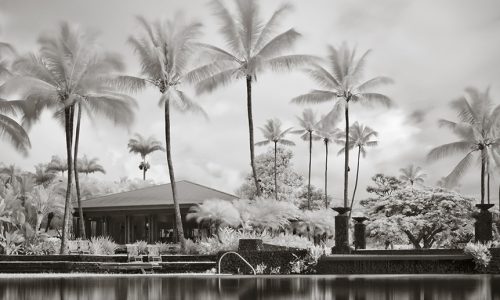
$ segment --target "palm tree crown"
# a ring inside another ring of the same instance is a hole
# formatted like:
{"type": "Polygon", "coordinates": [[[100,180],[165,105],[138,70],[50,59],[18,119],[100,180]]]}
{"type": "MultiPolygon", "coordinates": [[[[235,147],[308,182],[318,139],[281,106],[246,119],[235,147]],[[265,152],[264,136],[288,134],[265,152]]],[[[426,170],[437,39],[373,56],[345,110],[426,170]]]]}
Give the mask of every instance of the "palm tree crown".
{"type": "MultiPolygon", "coordinates": [[[[378,132],[369,127],[359,123],[355,122],[350,128],[349,133],[350,137],[349,142],[349,149],[351,150],[355,148],[359,148],[360,154],[365,158],[367,147],[373,147],[378,145],[378,141],[372,139],[378,136],[378,132]]],[[[344,138],[339,138],[339,143],[344,144],[345,142],[345,133],[341,133],[344,138]]],[[[338,153],[339,155],[344,152],[344,148],[341,148],[338,153]]]]}
{"type": "Polygon", "coordinates": [[[47,164],[46,169],[47,172],[61,172],[63,175],[68,168],[67,162],[63,161],[59,156],[55,155],[53,157],[52,155],[51,161],[47,164]]]}
{"type": "Polygon", "coordinates": [[[87,175],[92,173],[99,172],[104,174],[106,173],[103,167],[103,166],[98,163],[99,158],[94,158],[89,160],[85,154],[78,162],[78,166],[77,170],[79,173],[83,173],[87,175]]]}
{"type": "Polygon", "coordinates": [[[151,136],[146,139],[140,134],[136,133],[133,138],[129,139],[128,147],[130,153],[135,153],[140,154],[143,160],[149,154],[156,151],[165,151],[165,150],[161,143],[152,136],[151,136]]]}
{"type": "MultiPolygon", "coordinates": [[[[292,102],[301,104],[320,103],[335,101],[334,111],[340,111],[343,107],[345,116],[345,132],[349,132],[349,103],[374,104],[381,104],[389,107],[392,103],[391,99],[384,94],[373,92],[372,89],[379,85],[393,82],[388,77],[376,77],[366,81],[362,81],[364,67],[369,50],[363,53],[359,59],[356,58],[356,49],[349,48],[345,42],[341,47],[337,48],[330,46],[327,60],[328,66],[326,69],[318,64],[312,63],[305,70],[306,74],[319,85],[323,88],[314,90],[294,98],[292,102]]],[[[347,133],[344,148],[345,153],[344,162],[344,207],[348,206],[348,195],[349,147],[349,136],[347,133]]]]}
{"type": "Polygon", "coordinates": [[[260,128],[265,140],[256,143],[255,145],[260,146],[267,145],[271,143],[282,144],[282,145],[291,146],[295,145],[295,143],[285,138],[285,137],[293,128],[288,128],[284,130],[281,129],[282,122],[278,119],[268,119],[264,127],[260,128]]]}
{"type": "Polygon", "coordinates": [[[53,181],[56,176],[55,172],[53,171],[47,171],[47,165],[45,164],[37,164],[39,165],[35,165],[35,173],[33,177],[34,177],[35,184],[40,185],[44,185],[42,186],[46,187],[53,181]]]}
{"type": "Polygon", "coordinates": [[[401,174],[399,177],[400,180],[409,184],[413,186],[416,182],[422,184],[426,178],[427,174],[423,173],[422,169],[420,166],[416,166],[412,164],[411,164],[406,167],[400,169],[401,174]]]}
{"type": "Polygon", "coordinates": [[[461,140],[449,143],[437,147],[431,150],[428,154],[428,159],[432,161],[441,159],[445,157],[457,154],[465,155],[462,159],[449,174],[445,177],[445,186],[451,187],[457,184],[459,180],[472,164],[475,152],[479,154],[479,161],[481,165],[481,204],[484,204],[485,184],[485,176],[490,173],[493,164],[500,165],[500,160],[495,153],[499,151],[500,141],[497,127],[500,114],[500,105],[493,108],[493,104],[489,94],[489,88],[482,92],[475,88],[466,88],[465,95],[456,100],[451,103],[452,108],[458,113],[458,122],[455,122],[443,119],[438,122],[440,126],[448,128],[454,132],[461,140]]]}
{"type": "Polygon", "coordinates": [[[292,133],[299,134],[301,139],[305,141],[309,141],[311,134],[313,140],[318,140],[322,138],[317,135],[318,131],[318,124],[317,117],[315,113],[312,109],[304,109],[301,117],[297,116],[297,120],[299,121],[300,129],[293,130],[292,133]]]}
{"type": "Polygon", "coordinates": [[[285,14],[291,8],[287,3],[274,12],[266,23],[261,18],[259,8],[256,0],[236,0],[236,13],[232,14],[228,8],[219,0],[213,0],[211,4],[221,23],[220,32],[225,39],[228,50],[206,44],[200,44],[210,59],[209,63],[194,70],[187,75],[188,80],[197,83],[196,89],[199,93],[211,91],[219,87],[226,85],[233,80],[248,77],[255,81],[258,72],[269,68],[276,71],[289,69],[294,67],[301,66],[313,58],[307,55],[281,55],[294,45],[301,35],[292,28],[278,34],[275,33],[285,14]]]}

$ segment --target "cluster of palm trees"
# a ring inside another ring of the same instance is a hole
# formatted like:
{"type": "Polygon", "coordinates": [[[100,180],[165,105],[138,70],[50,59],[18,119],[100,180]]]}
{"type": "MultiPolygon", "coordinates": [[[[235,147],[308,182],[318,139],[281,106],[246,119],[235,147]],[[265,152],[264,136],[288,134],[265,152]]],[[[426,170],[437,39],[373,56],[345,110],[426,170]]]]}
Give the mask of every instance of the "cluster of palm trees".
{"type": "MultiPolygon", "coordinates": [[[[1,101],[0,112],[15,113],[16,109],[22,112],[22,126],[29,127],[37,121],[43,111],[50,110],[65,129],[67,177],[66,203],[61,251],[66,249],[70,216],[69,206],[73,175],[78,190],[78,153],[82,116],[100,114],[120,125],[131,124],[135,100],[123,92],[136,92],[150,85],[160,92],[160,105],[163,109],[165,128],[165,149],[176,214],[176,223],[182,248],[184,243],[181,219],[177,199],[171,149],[170,117],[171,109],[204,113],[203,109],[191,99],[182,87],[185,82],[193,84],[198,94],[209,92],[243,78],[246,84],[246,104],[248,119],[250,163],[257,194],[261,193],[254,160],[254,140],[252,90],[258,74],[266,70],[283,71],[301,68],[325,89],[312,91],[293,100],[297,103],[316,103],[335,100],[335,111],[345,107],[346,133],[349,129],[349,103],[356,102],[366,103],[377,102],[390,105],[390,98],[370,91],[375,85],[390,82],[386,77],[378,77],[364,82],[360,80],[367,52],[357,59],[354,50],[344,45],[338,49],[330,46],[330,54],[326,60],[310,55],[286,54],[302,35],[292,28],[282,32],[277,31],[283,18],[290,9],[289,5],[280,6],[267,21],[261,18],[258,3],[254,0],[235,0],[236,8],[234,13],[218,0],[213,0],[212,4],[215,14],[221,23],[220,32],[226,43],[225,48],[197,42],[201,32],[201,24],[195,22],[185,23],[180,19],[169,22],[151,22],[139,16],[138,21],[143,30],[143,35],[130,37],[129,42],[138,56],[141,66],[140,76],[120,75],[125,66],[116,54],[98,50],[96,36],[63,22],[57,35],[44,35],[39,39],[40,49],[35,53],[15,58],[3,88],[20,96],[22,101],[1,101]],[[207,63],[195,68],[189,68],[194,53],[202,53],[207,63]],[[326,69],[321,66],[324,60],[329,64],[326,69]]],[[[2,122],[2,130],[18,149],[29,148],[29,140],[23,128],[13,120],[2,122]]],[[[348,134],[345,139],[345,169],[344,202],[347,207],[347,177],[350,143],[348,134]]],[[[80,197],[77,191],[78,206],[80,207],[80,197]]],[[[148,170],[144,159],[143,170],[148,170]]],[[[329,143],[330,137],[326,137],[325,144],[329,143]]],[[[80,223],[84,219],[80,211],[80,223]]]]}

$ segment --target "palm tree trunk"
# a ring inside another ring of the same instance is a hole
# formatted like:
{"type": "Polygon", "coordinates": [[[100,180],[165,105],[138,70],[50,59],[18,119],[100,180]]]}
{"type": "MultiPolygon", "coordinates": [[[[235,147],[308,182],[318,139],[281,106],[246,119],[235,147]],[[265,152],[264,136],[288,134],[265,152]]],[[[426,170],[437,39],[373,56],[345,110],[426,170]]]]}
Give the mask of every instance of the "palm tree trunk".
{"type": "Polygon", "coordinates": [[[63,219],[62,234],[60,254],[66,254],[68,240],[69,218],[71,214],[70,209],[71,201],[72,179],[72,138],[73,132],[72,123],[73,119],[72,117],[74,113],[71,105],[65,108],[64,115],[65,113],[65,126],[66,146],[68,171],[67,182],[67,187],[65,199],[65,206],[63,219]]]}
{"type": "Polygon", "coordinates": [[[356,192],[358,183],[359,176],[360,158],[361,148],[359,145],[358,147],[357,166],[355,184],[353,194],[351,201],[349,214],[349,218],[350,218],[352,214],[352,210],[356,192]]]}
{"type": "Polygon", "coordinates": [[[86,236],[84,222],[83,212],[81,204],[81,195],[79,182],[78,163],[78,159],[79,137],[80,133],[81,115],[81,104],[78,104],[78,108],[77,121],[75,136],[74,155],[74,168],[75,182],[77,198],[78,209],[79,221],[79,234],[82,239],[86,239],[86,236]]]}
{"type": "Polygon", "coordinates": [[[186,246],[185,239],[183,229],[181,213],[179,204],[177,199],[177,195],[174,171],[171,155],[171,148],[170,124],[169,101],[165,101],[165,110],[164,114],[165,120],[165,127],[166,149],[167,161],[171,186],[174,205],[176,226],[177,233],[182,251],[184,251],[186,246]]]}
{"type": "Polygon", "coordinates": [[[146,177],[146,170],[147,172],[146,167],[146,162],[144,157],[143,162],[143,181],[145,181],[146,177]]]}
{"type": "Polygon", "coordinates": [[[344,152],[345,156],[344,173],[344,207],[347,207],[348,203],[348,183],[349,161],[349,115],[348,104],[349,104],[348,100],[346,100],[345,109],[345,143],[344,152]]]}
{"type": "Polygon", "coordinates": [[[481,204],[484,204],[485,194],[485,180],[486,166],[485,155],[484,150],[481,150],[481,204]]]}
{"type": "Polygon", "coordinates": [[[311,210],[311,171],[312,153],[312,131],[309,131],[309,160],[308,179],[308,209],[311,210]]]}
{"type": "Polygon", "coordinates": [[[253,125],[252,102],[252,96],[251,87],[252,79],[250,75],[246,75],[247,98],[247,106],[248,122],[249,130],[250,152],[250,157],[252,172],[256,189],[256,195],[257,197],[261,195],[261,192],[256,171],[254,155],[254,132],[253,125]]]}
{"type": "Polygon", "coordinates": [[[490,204],[490,175],[488,170],[487,177],[487,203],[490,204]]]}
{"type": "Polygon", "coordinates": [[[278,192],[277,175],[277,142],[274,142],[274,174],[275,192],[275,199],[278,200],[278,192]]]}
{"type": "Polygon", "coordinates": [[[325,177],[324,175],[325,180],[324,184],[325,198],[325,207],[327,210],[328,206],[328,194],[327,189],[328,183],[327,185],[328,179],[327,181],[328,173],[328,141],[325,141],[325,177]]]}

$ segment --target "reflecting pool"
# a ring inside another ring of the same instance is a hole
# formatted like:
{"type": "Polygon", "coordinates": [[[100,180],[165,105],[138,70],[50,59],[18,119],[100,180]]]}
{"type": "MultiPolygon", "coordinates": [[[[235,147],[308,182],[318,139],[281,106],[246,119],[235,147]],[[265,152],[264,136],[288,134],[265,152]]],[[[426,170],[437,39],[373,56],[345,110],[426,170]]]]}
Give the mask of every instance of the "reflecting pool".
{"type": "Polygon", "coordinates": [[[52,300],[61,299],[72,300],[105,299],[109,300],[176,299],[230,300],[235,299],[273,299],[317,299],[354,300],[371,299],[424,300],[437,299],[441,300],[482,299],[500,300],[500,276],[476,275],[437,275],[347,276],[212,276],[118,275],[73,275],[69,274],[41,276],[37,275],[6,275],[0,275],[0,299],[22,299],[52,300]]]}

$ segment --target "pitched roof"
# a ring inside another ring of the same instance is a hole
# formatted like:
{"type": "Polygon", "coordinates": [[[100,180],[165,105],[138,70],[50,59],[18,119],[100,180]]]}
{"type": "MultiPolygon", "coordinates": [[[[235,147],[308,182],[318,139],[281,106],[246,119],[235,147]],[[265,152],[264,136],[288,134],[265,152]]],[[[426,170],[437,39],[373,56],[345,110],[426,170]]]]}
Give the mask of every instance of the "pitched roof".
{"type": "MultiPolygon", "coordinates": [[[[160,205],[173,205],[171,184],[168,183],[125,192],[107,195],[82,201],[82,208],[105,208],[159,206],[160,205]]],[[[238,199],[233,195],[185,180],[176,182],[177,194],[179,204],[197,204],[202,202],[207,199],[217,198],[218,199],[229,200],[238,199]]]]}

